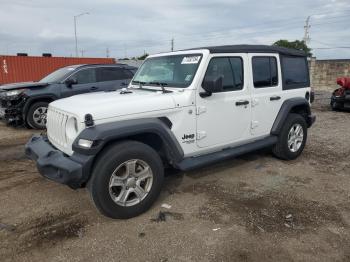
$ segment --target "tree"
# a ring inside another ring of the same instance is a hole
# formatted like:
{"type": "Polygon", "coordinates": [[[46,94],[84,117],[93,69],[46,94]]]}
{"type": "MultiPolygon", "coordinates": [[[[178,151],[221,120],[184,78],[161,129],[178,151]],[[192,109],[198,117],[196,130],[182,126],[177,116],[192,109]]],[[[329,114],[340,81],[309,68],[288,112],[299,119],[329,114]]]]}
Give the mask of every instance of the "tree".
{"type": "Polygon", "coordinates": [[[145,54],[137,58],[139,60],[145,60],[148,56],[150,54],[146,53],[145,54]]]}
{"type": "Polygon", "coordinates": [[[310,57],[312,56],[311,50],[312,49],[308,47],[304,41],[297,40],[293,41],[283,40],[278,40],[272,45],[277,46],[289,48],[295,49],[303,51],[310,57]]]}

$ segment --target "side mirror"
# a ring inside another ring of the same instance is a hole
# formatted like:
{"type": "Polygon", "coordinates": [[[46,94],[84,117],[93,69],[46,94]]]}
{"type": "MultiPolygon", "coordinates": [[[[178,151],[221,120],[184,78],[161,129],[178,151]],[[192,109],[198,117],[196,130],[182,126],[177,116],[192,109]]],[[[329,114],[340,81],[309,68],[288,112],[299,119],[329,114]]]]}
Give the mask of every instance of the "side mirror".
{"type": "Polygon", "coordinates": [[[206,91],[205,92],[201,92],[200,95],[202,97],[207,97],[212,95],[212,93],[219,92],[221,92],[223,89],[223,77],[221,74],[220,76],[210,77],[205,77],[202,84],[202,88],[206,91]]]}
{"type": "Polygon", "coordinates": [[[77,84],[77,80],[70,78],[71,79],[67,79],[65,82],[66,86],[70,88],[73,86],[71,85],[77,84]]]}

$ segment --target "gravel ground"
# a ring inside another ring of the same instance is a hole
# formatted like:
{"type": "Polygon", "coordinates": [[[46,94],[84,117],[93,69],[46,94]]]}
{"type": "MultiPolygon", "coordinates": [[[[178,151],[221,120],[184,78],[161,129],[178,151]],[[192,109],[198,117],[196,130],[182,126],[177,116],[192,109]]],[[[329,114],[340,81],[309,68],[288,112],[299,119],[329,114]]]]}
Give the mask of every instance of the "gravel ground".
{"type": "Polygon", "coordinates": [[[287,162],[274,159],[268,151],[262,151],[188,173],[168,171],[165,186],[159,199],[149,211],[137,218],[126,220],[112,220],[101,216],[93,206],[85,189],[74,191],[66,187],[44,179],[37,173],[34,163],[26,159],[23,152],[23,145],[33,131],[10,128],[0,124],[0,261],[280,261],[350,261],[350,164],[348,160],[350,153],[350,143],[348,132],[350,128],[350,113],[332,112],[329,108],[328,93],[317,93],[313,111],[317,116],[317,122],[309,131],[308,142],[303,154],[296,160],[287,162]],[[171,205],[170,209],[161,208],[162,203],[171,205]]]}

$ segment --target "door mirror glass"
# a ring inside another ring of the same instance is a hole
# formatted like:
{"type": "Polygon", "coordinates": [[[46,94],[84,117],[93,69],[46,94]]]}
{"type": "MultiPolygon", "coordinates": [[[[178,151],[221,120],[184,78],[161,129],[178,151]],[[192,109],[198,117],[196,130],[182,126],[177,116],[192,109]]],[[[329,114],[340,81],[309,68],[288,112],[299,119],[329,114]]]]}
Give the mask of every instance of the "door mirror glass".
{"type": "Polygon", "coordinates": [[[206,91],[206,96],[210,96],[212,93],[221,92],[223,91],[223,76],[221,75],[217,76],[206,76],[202,84],[202,88],[206,91]]]}

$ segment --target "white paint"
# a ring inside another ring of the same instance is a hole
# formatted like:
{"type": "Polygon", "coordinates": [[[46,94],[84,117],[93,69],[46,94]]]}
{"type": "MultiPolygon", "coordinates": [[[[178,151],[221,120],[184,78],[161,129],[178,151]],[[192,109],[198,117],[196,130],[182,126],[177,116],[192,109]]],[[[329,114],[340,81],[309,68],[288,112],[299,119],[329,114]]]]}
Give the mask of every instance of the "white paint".
{"type": "MultiPolygon", "coordinates": [[[[310,91],[310,88],[304,88],[282,91],[281,84],[281,73],[280,66],[278,66],[279,84],[276,88],[266,88],[254,89],[251,65],[251,57],[255,55],[271,55],[276,57],[279,65],[279,54],[254,54],[238,53],[210,54],[207,49],[182,51],[152,55],[148,57],[159,57],[171,55],[186,55],[185,63],[197,61],[198,69],[190,86],[186,88],[176,88],[169,86],[165,87],[172,93],[166,93],[140,90],[132,84],[128,87],[134,87],[131,94],[120,94],[120,91],[83,94],[55,101],[50,104],[49,110],[55,110],[67,115],[76,117],[79,121],[77,136],[85,128],[84,121],[84,116],[88,113],[92,115],[96,125],[133,119],[167,117],[173,124],[171,130],[182,148],[186,157],[204,154],[247,143],[269,135],[273,123],[283,102],[287,99],[293,97],[304,97],[306,91],[310,91]],[[204,91],[201,85],[211,57],[242,57],[244,69],[244,86],[242,90],[218,93],[202,98],[199,94],[204,91]],[[236,102],[241,100],[248,100],[250,104],[243,106],[237,106],[236,102]],[[277,95],[281,96],[280,100],[270,102],[270,97],[277,95]],[[196,54],[200,54],[202,58],[197,60],[192,57],[201,57],[196,54]]],[[[51,119],[48,113],[48,132],[49,138],[57,133],[57,137],[64,137],[66,127],[53,124],[55,119],[51,119]]],[[[68,155],[72,155],[72,140],[59,143],[51,139],[50,140],[56,147],[68,155]]],[[[160,88],[155,86],[149,88],[160,91],[160,88]]]]}

